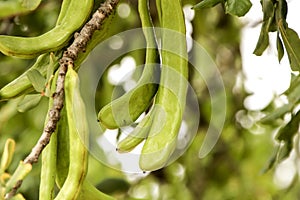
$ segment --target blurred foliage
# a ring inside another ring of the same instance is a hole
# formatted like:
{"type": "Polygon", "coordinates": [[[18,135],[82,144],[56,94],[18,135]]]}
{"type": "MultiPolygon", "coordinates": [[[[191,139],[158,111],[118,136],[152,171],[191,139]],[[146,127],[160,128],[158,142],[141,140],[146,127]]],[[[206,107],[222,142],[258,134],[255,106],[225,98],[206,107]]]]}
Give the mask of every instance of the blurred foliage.
{"type": "MultiPolygon", "coordinates": [[[[201,119],[198,132],[187,152],[178,160],[164,169],[156,171],[134,180],[126,178],[133,174],[123,174],[102,164],[91,156],[89,167],[88,179],[100,189],[120,199],[195,199],[199,200],[252,199],[264,200],[273,199],[299,199],[300,195],[298,190],[299,184],[297,180],[293,183],[293,187],[281,189],[274,182],[274,169],[263,174],[264,170],[268,165],[268,161],[275,145],[272,134],[274,126],[253,125],[250,130],[244,129],[241,119],[237,113],[244,113],[243,117],[249,117],[248,113],[243,107],[243,100],[245,93],[241,85],[236,85],[236,76],[241,72],[241,61],[239,49],[240,31],[242,25],[237,18],[224,13],[222,5],[218,5],[209,9],[196,10],[193,22],[193,39],[202,45],[208,52],[219,66],[227,92],[227,115],[225,127],[220,138],[210,154],[201,159],[197,157],[208,127],[210,116],[210,97],[203,81],[191,70],[190,81],[197,95],[201,112],[201,119]]],[[[7,138],[14,138],[16,145],[13,161],[7,170],[9,174],[14,171],[20,160],[24,159],[38,139],[42,131],[48,103],[46,99],[42,99],[37,107],[25,113],[18,113],[17,108],[20,97],[6,102],[0,102],[0,147],[4,147],[7,138]]],[[[36,11],[24,15],[14,16],[1,20],[0,29],[1,34],[32,36],[38,35],[45,32],[53,27],[59,11],[60,0],[44,0],[36,11]]],[[[18,76],[30,66],[34,61],[17,59],[0,55],[0,88],[18,76]]],[[[111,23],[108,36],[140,26],[137,10],[137,4],[135,0],[123,0],[131,7],[131,12],[128,18],[116,17],[111,23]]],[[[25,180],[20,191],[26,199],[38,199],[38,195],[40,168],[40,163],[36,163],[30,175],[25,180]]],[[[110,97],[114,88],[107,80],[107,76],[105,74],[99,82],[96,98],[97,110],[111,100],[104,97],[110,97]]],[[[136,51],[129,54],[135,58],[137,65],[143,64],[144,51],[136,51]]],[[[154,0],[150,2],[154,24],[158,23],[154,0]]],[[[183,0],[183,4],[195,5],[200,0],[183,0]]],[[[99,58],[87,58],[87,63],[99,63],[99,58]]],[[[113,63],[120,63],[122,56],[113,63]]],[[[126,44],[124,48],[129,48],[126,44]]]]}

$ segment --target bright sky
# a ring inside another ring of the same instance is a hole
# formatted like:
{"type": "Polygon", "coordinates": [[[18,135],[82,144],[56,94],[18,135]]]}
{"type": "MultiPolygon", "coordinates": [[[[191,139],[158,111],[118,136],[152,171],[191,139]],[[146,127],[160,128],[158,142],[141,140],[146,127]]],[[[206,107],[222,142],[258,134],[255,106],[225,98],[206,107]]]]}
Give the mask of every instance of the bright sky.
{"type": "MultiPolygon", "coordinates": [[[[256,56],[252,53],[255,48],[257,40],[259,36],[261,23],[256,26],[252,25],[262,20],[262,14],[260,2],[256,0],[252,0],[253,6],[249,12],[242,20],[246,25],[242,32],[241,50],[243,65],[243,71],[246,78],[244,85],[247,92],[251,94],[245,100],[244,104],[247,109],[252,110],[260,110],[266,107],[274,97],[283,93],[289,86],[291,75],[288,60],[286,53],[280,64],[278,62],[276,44],[276,33],[270,33],[270,47],[266,50],[262,56],[256,56]]],[[[289,26],[298,32],[300,32],[299,18],[297,16],[299,7],[300,9],[300,1],[294,0],[289,1],[289,9],[287,19],[289,26]]]]}

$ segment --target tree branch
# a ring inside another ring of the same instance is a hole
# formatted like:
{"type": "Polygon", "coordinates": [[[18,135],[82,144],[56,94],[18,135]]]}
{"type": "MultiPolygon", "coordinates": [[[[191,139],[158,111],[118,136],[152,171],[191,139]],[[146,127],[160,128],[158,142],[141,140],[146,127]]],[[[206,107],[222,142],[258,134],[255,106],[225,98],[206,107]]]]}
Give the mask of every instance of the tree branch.
{"type": "MultiPolygon", "coordinates": [[[[60,60],[59,75],[57,81],[57,85],[55,93],[53,95],[53,106],[48,113],[49,117],[42,134],[37,143],[33,148],[30,154],[25,158],[24,163],[28,163],[32,165],[37,162],[40,155],[44,148],[46,147],[50,140],[52,133],[56,130],[57,124],[60,118],[60,112],[63,107],[64,97],[64,87],[65,77],[69,64],[73,64],[77,57],[80,52],[84,52],[87,45],[93,34],[96,30],[100,30],[101,26],[103,22],[114,10],[118,4],[119,0],[106,0],[98,9],[93,15],[91,19],[86,23],[79,33],[76,32],[74,35],[74,40],[72,44],[64,51],[63,56],[60,60]]],[[[5,199],[8,199],[14,196],[21,185],[21,179],[16,186],[6,195],[5,199]]]]}

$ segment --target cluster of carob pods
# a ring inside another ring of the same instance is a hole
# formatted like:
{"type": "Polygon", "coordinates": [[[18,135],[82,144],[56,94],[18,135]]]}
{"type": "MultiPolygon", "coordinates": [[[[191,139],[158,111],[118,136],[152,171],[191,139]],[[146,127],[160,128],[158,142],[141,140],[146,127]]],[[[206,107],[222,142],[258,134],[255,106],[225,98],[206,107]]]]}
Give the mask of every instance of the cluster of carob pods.
{"type": "MultiPolygon", "coordinates": [[[[181,125],[186,98],[188,83],[188,67],[184,17],[180,0],[156,0],[156,4],[160,27],[161,45],[158,45],[156,36],[149,11],[149,2],[145,0],[138,0],[138,9],[147,46],[144,70],[135,88],[122,96],[114,100],[100,110],[98,120],[101,125],[110,129],[114,129],[133,124],[136,119],[144,112],[147,111],[146,115],[134,130],[118,143],[117,150],[121,152],[128,152],[134,149],[140,143],[145,140],[139,161],[140,167],[143,171],[152,171],[165,167],[176,147],[177,137],[181,125]]],[[[107,196],[96,189],[84,178],[87,172],[87,161],[88,153],[85,146],[88,141],[88,129],[85,106],[80,94],[79,85],[79,80],[76,70],[77,66],[70,64],[65,79],[65,107],[61,113],[61,117],[56,130],[43,154],[43,160],[50,161],[43,164],[41,185],[50,186],[42,180],[56,182],[60,189],[55,199],[111,199],[107,196]],[[55,170],[56,177],[49,177],[49,170],[55,170]],[[43,174],[43,170],[48,172],[43,174]]],[[[20,76],[0,90],[0,99],[9,99],[32,91],[32,83],[27,75],[29,70],[36,70],[43,76],[49,75],[49,66],[52,73],[56,72],[51,80],[50,93],[55,91],[58,72],[58,63],[56,57],[61,56],[62,49],[68,44],[73,35],[86,21],[90,15],[94,0],[63,0],[61,10],[56,25],[53,29],[42,35],[35,37],[0,36],[0,51],[5,55],[28,59],[38,57],[34,65],[20,76]]],[[[51,196],[53,192],[48,188],[44,188],[42,196],[51,196]]],[[[53,104],[54,99],[50,98],[49,107],[53,104]]]]}

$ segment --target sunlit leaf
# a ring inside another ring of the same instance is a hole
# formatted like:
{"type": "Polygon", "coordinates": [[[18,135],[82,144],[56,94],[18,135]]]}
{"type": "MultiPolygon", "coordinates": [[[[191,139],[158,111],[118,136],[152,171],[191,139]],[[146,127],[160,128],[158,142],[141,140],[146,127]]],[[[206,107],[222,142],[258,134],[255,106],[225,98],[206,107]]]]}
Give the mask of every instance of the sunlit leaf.
{"type": "Polygon", "coordinates": [[[276,136],[276,139],[280,141],[281,143],[280,147],[276,150],[276,152],[271,158],[267,167],[264,171],[266,171],[270,169],[277,163],[279,163],[288,157],[293,148],[293,140],[294,136],[298,133],[299,128],[300,116],[300,111],[298,111],[286,125],[281,128],[278,132],[276,136]]]}
{"type": "Polygon", "coordinates": [[[27,72],[27,76],[30,81],[32,84],[34,88],[37,92],[42,92],[44,90],[45,86],[46,79],[43,76],[39,71],[35,69],[31,69],[31,70],[27,72]]]}
{"type": "Polygon", "coordinates": [[[285,48],[287,52],[289,60],[292,70],[297,71],[299,71],[300,69],[300,40],[298,35],[293,29],[289,28],[285,28],[283,25],[283,23],[279,23],[279,28],[282,39],[284,43],[285,48]]]}
{"type": "Polygon", "coordinates": [[[40,101],[42,96],[40,95],[42,94],[28,94],[30,95],[26,95],[22,101],[21,100],[19,104],[18,105],[17,110],[20,112],[25,112],[37,106],[40,101]]]}
{"type": "MultiPolygon", "coordinates": [[[[290,96],[291,96],[290,98],[294,99],[298,97],[296,96],[300,96],[295,92],[293,92],[295,89],[300,87],[300,76],[293,74],[291,74],[291,77],[290,86],[286,92],[284,93],[286,94],[290,96]],[[290,95],[293,93],[295,93],[292,96],[290,95]]],[[[300,90],[299,88],[297,92],[300,92],[300,90]]]]}
{"type": "Polygon", "coordinates": [[[226,13],[227,13],[238,16],[239,17],[244,16],[250,9],[252,5],[251,1],[249,0],[227,0],[225,4],[226,13]]]}
{"type": "Polygon", "coordinates": [[[196,10],[198,9],[209,8],[213,7],[218,4],[223,2],[224,4],[224,0],[204,0],[199,3],[193,6],[192,8],[196,10]]]}

